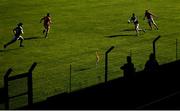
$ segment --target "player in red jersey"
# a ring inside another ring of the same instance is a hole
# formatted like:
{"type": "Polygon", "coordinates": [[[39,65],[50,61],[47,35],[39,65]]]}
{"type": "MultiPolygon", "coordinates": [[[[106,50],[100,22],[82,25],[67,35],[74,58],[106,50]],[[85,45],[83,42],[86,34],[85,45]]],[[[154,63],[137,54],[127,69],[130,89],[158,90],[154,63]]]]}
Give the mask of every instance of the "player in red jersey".
{"type": "Polygon", "coordinates": [[[151,13],[147,10],[145,10],[144,21],[146,17],[147,18],[149,26],[150,26],[150,27],[152,31],[152,23],[156,28],[158,31],[158,27],[156,23],[154,22],[153,17],[157,17],[151,13]]]}
{"type": "Polygon", "coordinates": [[[50,24],[52,23],[51,20],[50,14],[48,12],[47,15],[45,17],[41,18],[40,23],[43,21],[44,23],[43,22],[44,27],[43,34],[45,33],[45,37],[46,39],[50,29],[50,24]]]}

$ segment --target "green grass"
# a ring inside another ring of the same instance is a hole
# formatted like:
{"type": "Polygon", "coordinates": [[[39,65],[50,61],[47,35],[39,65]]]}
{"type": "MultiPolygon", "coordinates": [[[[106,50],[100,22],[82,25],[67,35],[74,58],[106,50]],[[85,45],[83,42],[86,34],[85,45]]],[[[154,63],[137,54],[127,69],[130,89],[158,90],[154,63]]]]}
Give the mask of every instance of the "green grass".
{"type": "Polygon", "coordinates": [[[162,64],[176,60],[175,50],[176,52],[175,45],[176,39],[180,38],[179,26],[180,28],[179,19],[180,1],[176,0],[139,0],[135,1],[131,0],[57,0],[26,0],[22,1],[18,0],[14,1],[0,0],[0,14],[1,12],[0,21],[0,44],[2,48],[0,48],[0,87],[3,87],[3,78],[4,74],[9,67],[13,68],[13,75],[27,71],[30,66],[34,61],[38,63],[33,75],[34,102],[45,100],[47,97],[68,91],[69,77],[69,71],[70,63],[72,66],[72,90],[75,90],[103,82],[104,68],[104,53],[110,46],[115,46],[115,48],[109,55],[109,79],[113,79],[122,76],[122,71],[118,68],[126,62],[126,57],[130,51],[132,52],[133,62],[137,70],[137,71],[142,70],[147,59],[152,50],[152,42],[158,35],[162,36],[157,43],[157,58],[160,64],[162,64]],[[149,9],[159,18],[155,20],[159,27],[159,30],[148,30],[145,34],[141,32],[140,37],[130,36],[136,33],[133,31],[122,31],[126,29],[133,29],[133,24],[127,24],[127,21],[133,12],[138,16],[141,27],[149,29],[147,22],[143,21],[143,18],[145,9],[149,9]],[[24,22],[24,38],[35,37],[41,37],[38,39],[25,40],[24,42],[25,48],[18,48],[19,41],[11,45],[5,50],[3,49],[3,45],[13,37],[12,30],[18,22],[24,22]],[[49,39],[44,39],[42,33],[43,26],[39,22],[41,17],[44,16],[48,11],[51,14],[53,23],[49,35],[49,39]],[[98,48],[101,57],[101,61],[96,69],[95,64],[95,53],[98,48]],[[128,36],[119,36],[111,38],[107,37],[113,35],[130,35],[128,36]]]}

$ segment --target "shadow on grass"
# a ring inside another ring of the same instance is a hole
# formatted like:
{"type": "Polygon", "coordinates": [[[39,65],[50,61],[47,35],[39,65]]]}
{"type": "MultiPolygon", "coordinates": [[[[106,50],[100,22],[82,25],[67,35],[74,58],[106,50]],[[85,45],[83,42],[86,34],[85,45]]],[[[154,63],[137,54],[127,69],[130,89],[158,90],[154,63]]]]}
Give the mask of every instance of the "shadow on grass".
{"type": "Polygon", "coordinates": [[[111,38],[123,36],[137,36],[134,34],[118,34],[120,35],[116,35],[104,36],[110,38],[111,38]]]}
{"type": "Polygon", "coordinates": [[[121,30],[124,31],[135,31],[135,29],[123,29],[125,30],[121,30]]]}
{"type": "MultiPolygon", "coordinates": [[[[136,31],[134,30],[136,29],[126,29],[122,30],[122,32],[123,32],[136,31]]],[[[147,31],[147,30],[150,31],[152,30],[150,29],[141,28],[144,29],[147,31]]]]}
{"type": "Polygon", "coordinates": [[[25,38],[24,39],[24,40],[28,40],[39,39],[43,39],[43,37],[27,37],[25,38]]]}
{"type": "MultiPolygon", "coordinates": [[[[104,37],[112,38],[116,37],[129,36],[136,36],[136,34],[118,34],[116,35],[112,35],[106,36],[104,37]]],[[[120,32],[134,31],[136,30],[133,29],[124,29],[120,32]]]]}
{"type": "Polygon", "coordinates": [[[82,68],[75,70],[75,71],[79,72],[91,69],[92,68],[82,68]]]}
{"type": "Polygon", "coordinates": [[[60,94],[53,95],[49,97],[45,100],[34,104],[31,106],[26,106],[19,109],[30,110],[28,109],[34,110],[32,109],[39,110],[94,110],[105,110],[109,109],[122,110],[143,110],[141,109],[148,110],[158,109],[160,110],[169,109],[173,110],[174,109],[180,109],[179,103],[180,99],[180,94],[179,81],[180,77],[179,75],[180,71],[179,68],[180,64],[180,60],[161,65],[158,72],[149,74],[143,71],[136,72],[133,78],[127,78],[121,77],[116,79],[110,80],[106,83],[99,83],[95,85],[78,90],[69,93],[65,92],[60,94]],[[172,71],[177,73],[175,73],[171,76],[168,74],[172,74],[172,71]],[[172,100],[172,98],[177,100],[172,100]]]}
{"type": "Polygon", "coordinates": [[[0,52],[6,52],[16,50],[19,48],[9,49],[7,48],[5,49],[0,50],[0,52]]]}

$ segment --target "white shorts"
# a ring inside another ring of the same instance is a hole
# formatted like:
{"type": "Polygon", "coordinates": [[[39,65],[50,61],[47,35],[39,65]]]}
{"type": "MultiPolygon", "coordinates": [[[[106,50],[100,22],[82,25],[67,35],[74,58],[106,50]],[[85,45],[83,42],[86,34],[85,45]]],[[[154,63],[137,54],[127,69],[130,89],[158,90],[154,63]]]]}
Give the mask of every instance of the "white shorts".
{"type": "Polygon", "coordinates": [[[135,29],[139,30],[139,24],[135,24],[135,29]]]}
{"type": "Polygon", "coordinates": [[[21,36],[17,37],[18,36],[14,36],[13,39],[14,40],[23,40],[25,39],[21,36]]]}
{"type": "Polygon", "coordinates": [[[148,18],[148,23],[152,23],[155,24],[154,20],[152,19],[154,18],[150,18],[149,20],[148,18]]]}

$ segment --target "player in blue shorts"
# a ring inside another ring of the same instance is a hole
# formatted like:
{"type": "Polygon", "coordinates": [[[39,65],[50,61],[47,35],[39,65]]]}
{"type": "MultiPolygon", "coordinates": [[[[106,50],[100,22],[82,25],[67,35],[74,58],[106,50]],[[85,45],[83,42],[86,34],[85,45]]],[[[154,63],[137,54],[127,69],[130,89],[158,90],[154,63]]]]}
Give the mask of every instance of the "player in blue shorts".
{"type": "Polygon", "coordinates": [[[135,13],[133,13],[132,16],[128,21],[129,24],[130,22],[134,23],[134,27],[136,32],[137,37],[139,35],[139,31],[144,31],[145,33],[145,30],[144,29],[140,29],[139,27],[139,23],[138,19],[135,15],[135,13]]]}
{"type": "Polygon", "coordinates": [[[23,47],[23,45],[22,45],[24,38],[20,35],[24,34],[23,29],[22,25],[23,27],[23,23],[19,23],[18,25],[17,23],[17,27],[13,29],[14,36],[12,40],[6,44],[4,45],[4,49],[5,48],[9,45],[13,43],[18,40],[20,40],[20,47],[23,47]]]}

